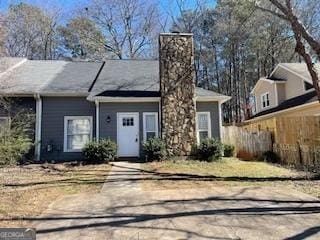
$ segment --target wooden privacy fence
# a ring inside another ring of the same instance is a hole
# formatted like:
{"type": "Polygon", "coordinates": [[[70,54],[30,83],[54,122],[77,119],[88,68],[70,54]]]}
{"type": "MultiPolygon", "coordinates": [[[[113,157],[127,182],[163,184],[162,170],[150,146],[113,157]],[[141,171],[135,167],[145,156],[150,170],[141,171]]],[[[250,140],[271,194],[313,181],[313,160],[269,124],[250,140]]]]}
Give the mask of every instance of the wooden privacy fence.
{"type": "Polygon", "coordinates": [[[265,131],[269,131],[272,133],[275,143],[280,144],[291,144],[296,145],[297,142],[302,145],[313,146],[320,146],[320,116],[294,116],[290,117],[274,117],[266,120],[262,120],[254,122],[251,122],[240,127],[251,132],[265,131]]]}
{"type": "Polygon", "coordinates": [[[292,165],[298,168],[305,168],[311,170],[320,171],[320,146],[312,146],[295,144],[277,144],[275,143],[273,147],[274,152],[278,154],[278,155],[281,159],[281,163],[288,165],[292,165]]]}
{"type": "Polygon", "coordinates": [[[273,151],[278,154],[281,160],[280,161],[282,164],[295,166],[299,168],[305,168],[320,171],[320,116],[292,116],[290,117],[275,117],[265,120],[254,122],[241,126],[241,128],[251,132],[258,132],[262,130],[270,131],[273,137],[273,151]]]}
{"type": "Polygon", "coordinates": [[[238,157],[249,160],[261,156],[264,152],[268,151],[272,151],[272,137],[270,132],[261,131],[253,133],[246,130],[242,128],[235,126],[222,127],[222,142],[225,144],[230,144],[235,146],[236,153],[238,157]]]}

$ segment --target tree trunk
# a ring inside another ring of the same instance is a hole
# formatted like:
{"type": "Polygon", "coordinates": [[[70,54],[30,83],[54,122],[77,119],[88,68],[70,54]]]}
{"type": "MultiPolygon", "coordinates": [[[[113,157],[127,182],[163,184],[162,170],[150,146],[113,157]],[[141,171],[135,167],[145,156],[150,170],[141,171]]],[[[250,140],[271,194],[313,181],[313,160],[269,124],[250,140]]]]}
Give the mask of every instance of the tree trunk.
{"type": "Polygon", "coordinates": [[[311,57],[306,51],[306,49],[299,34],[295,32],[295,38],[297,42],[295,50],[303,57],[305,62],[306,62],[308,70],[311,76],[313,84],[315,88],[319,102],[320,102],[320,91],[319,80],[317,72],[314,67],[311,57]]]}

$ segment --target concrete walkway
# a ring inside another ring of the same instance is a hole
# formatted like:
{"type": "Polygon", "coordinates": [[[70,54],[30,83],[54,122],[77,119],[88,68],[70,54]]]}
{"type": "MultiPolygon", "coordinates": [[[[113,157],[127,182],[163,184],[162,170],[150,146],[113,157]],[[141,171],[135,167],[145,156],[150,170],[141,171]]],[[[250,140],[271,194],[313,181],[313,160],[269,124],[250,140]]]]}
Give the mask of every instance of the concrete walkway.
{"type": "Polygon", "coordinates": [[[186,189],[154,191],[145,191],[141,186],[142,179],[149,177],[140,171],[140,164],[120,162],[115,163],[100,193],[96,194],[83,194],[70,196],[57,200],[48,210],[43,217],[36,219],[38,232],[37,239],[82,240],[92,239],[125,240],[212,239],[320,239],[320,200],[298,192],[272,188],[234,188],[186,189]]]}

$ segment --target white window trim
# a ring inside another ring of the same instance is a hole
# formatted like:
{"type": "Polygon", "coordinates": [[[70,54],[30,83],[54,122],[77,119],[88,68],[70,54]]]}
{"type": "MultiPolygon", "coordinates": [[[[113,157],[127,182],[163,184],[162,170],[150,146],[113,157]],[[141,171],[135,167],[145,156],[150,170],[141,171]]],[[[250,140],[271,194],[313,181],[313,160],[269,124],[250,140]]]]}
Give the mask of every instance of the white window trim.
{"type": "MultiPolygon", "coordinates": [[[[211,138],[212,137],[211,128],[211,116],[210,112],[197,112],[196,115],[196,126],[197,142],[199,145],[200,141],[200,133],[199,135],[200,130],[198,128],[198,115],[201,114],[206,114],[208,119],[208,138],[211,138]]],[[[201,131],[203,131],[202,129],[201,131]]]]}
{"type": "Polygon", "coordinates": [[[89,119],[90,123],[90,140],[92,140],[93,134],[93,117],[91,116],[64,116],[64,152],[80,152],[83,150],[79,149],[68,149],[67,146],[67,124],[69,120],[89,119]]]}
{"type": "Polygon", "coordinates": [[[158,113],[156,112],[143,112],[143,140],[146,141],[147,139],[146,122],[146,116],[151,115],[155,116],[156,121],[155,124],[156,129],[155,133],[155,137],[158,137],[159,136],[159,132],[158,123],[159,122],[158,117],[158,113]]]}
{"type": "Polygon", "coordinates": [[[261,109],[265,109],[270,107],[271,105],[270,94],[271,93],[267,92],[261,95],[261,109]],[[263,103],[263,97],[268,95],[269,97],[269,103],[268,107],[267,104],[264,108],[263,103]]]}

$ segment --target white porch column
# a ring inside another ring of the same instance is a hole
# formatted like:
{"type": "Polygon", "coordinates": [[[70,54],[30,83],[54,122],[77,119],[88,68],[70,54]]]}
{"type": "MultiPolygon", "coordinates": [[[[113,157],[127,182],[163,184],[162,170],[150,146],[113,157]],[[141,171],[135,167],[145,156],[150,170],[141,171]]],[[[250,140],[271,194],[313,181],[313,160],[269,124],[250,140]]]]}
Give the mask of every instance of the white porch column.
{"type": "Polygon", "coordinates": [[[100,113],[99,115],[100,110],[99,108],[100,104],[99,106],[99,101],[97,100],[95,101],[96,109],[96,141],[99,141],[99,125],[100,119],[99,117],[100,113]]]}
{"type": "Polygon", "coordinates": [[[40,95],[38,93],[36,96],[35,94],[36,104],[36,122],[35,126],[36,130],[35,133],[35,157],[36,161],[40,161],[41,156],[41,132],[42,114],[42,100],[40,95]]]}
{"type": "Polygon", "coordinates": [[[220,101],[218,103],[219,122],[219,130],[220,128],[219,132],[220,134],[219,133],[220,137],[220,141],[222,141],[223,135],[223,120],[222,107],[222,103],[224,102],[220,101]]]}

